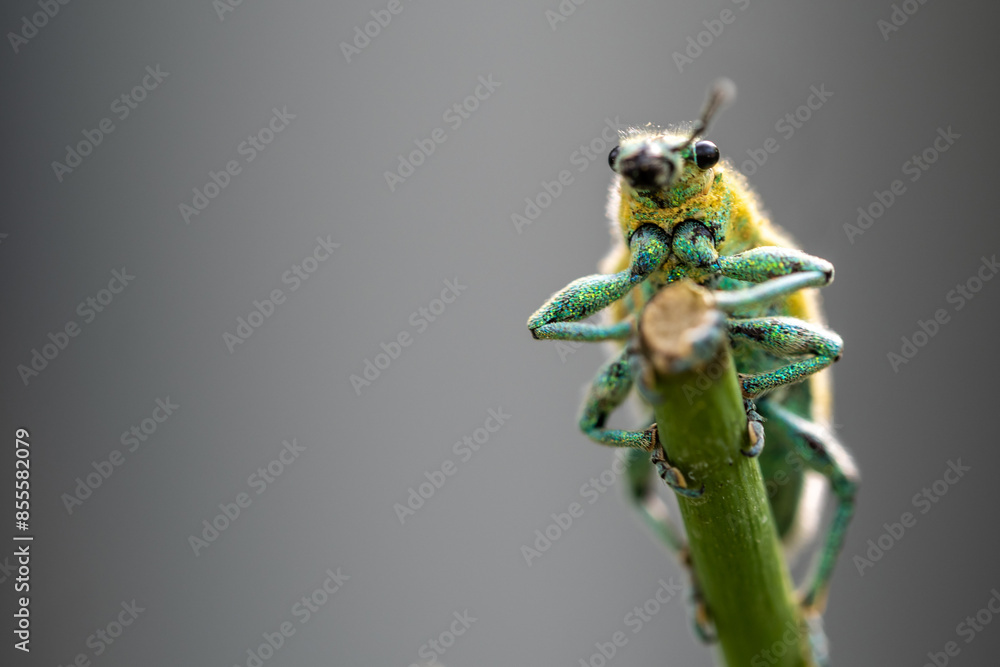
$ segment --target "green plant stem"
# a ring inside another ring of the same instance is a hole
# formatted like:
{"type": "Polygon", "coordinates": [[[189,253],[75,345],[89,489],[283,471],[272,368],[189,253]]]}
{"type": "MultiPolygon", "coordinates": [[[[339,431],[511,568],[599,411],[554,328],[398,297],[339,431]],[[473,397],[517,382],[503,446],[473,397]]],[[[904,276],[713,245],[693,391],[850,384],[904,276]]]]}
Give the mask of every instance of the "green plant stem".
{"type": "Polygon", "coordinates": [[[749,445],[746,414],[725,331],[724,316],[715,309],[708,291],[684,281],[661,290],[644,311],[639,325],[639,347],[644,358],[643,385],[655,393],[654,409],[660,439],[670,463],[682,472],[690,489],[704,485],[704,494],[697,499],[678,497],[694,569],[718,636],[721,657],[729,667],[752,667],[776,665],[801,667],[813,665],[802,614],[794,600],[790,575],[779,543],[758,462],[741,454],[749,445]]]}

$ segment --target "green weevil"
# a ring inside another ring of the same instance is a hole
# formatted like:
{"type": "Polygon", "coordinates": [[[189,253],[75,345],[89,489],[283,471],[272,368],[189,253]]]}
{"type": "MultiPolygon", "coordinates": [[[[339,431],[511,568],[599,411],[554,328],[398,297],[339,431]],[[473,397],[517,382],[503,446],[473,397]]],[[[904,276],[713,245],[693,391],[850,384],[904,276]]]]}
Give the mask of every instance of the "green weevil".
{"type": "MultiPolygon", "coordinates": [[[[818,619],[825,607],[832,574],[853,510],[859,475],[850,456],[826,426],[831,420],[832,402],[828,366],[841,357],[841,337],[824,327],[817,289],[833,281],[834,269],[831,263],[798,250],[789,237],[770,222],[742,174],[721,157],[716,144],[702,138],[712,118],[734,95],[733,83],[722,79],[711,88],[699,121],[665,129],[651,126],[622,129],[619,144],[608,155],[613,175],[607,212],[612,224],[613,248],[599,267],[605,273],[579,278],[554,295],[527,320],[533,338],[578,341],[627,341],[644,304],[664,285],[686,278],[715,291],[717,305],[727,313],[727,327],[747,413],[750,448],[742,453],[759,459],[780,538],[790,550],[818,531],[823,476],[828,480],[837,505],[813,570],[799,597],[809,619],[818,619]],[[599,312],[605,316],[601,323],[581,322],[599,312]]],[[[578,425],[590,438],[603,445],[625,448],[631,500],[659,537],[690,567],[679,531],[668,521],[665,505],[649,482],[653,468],[676,493],[696,498],[704,489],[689,488],[680,472],[668,462],[654,425],[635,431],[606,428],[607,417],[628,398],[639,370],[636,357],[623,342],[594,378],[582,407],[578,425]]],[[[693,576],[694,629],[705,641],[712,638],[711,614],[702,601],[693,576]]]]}

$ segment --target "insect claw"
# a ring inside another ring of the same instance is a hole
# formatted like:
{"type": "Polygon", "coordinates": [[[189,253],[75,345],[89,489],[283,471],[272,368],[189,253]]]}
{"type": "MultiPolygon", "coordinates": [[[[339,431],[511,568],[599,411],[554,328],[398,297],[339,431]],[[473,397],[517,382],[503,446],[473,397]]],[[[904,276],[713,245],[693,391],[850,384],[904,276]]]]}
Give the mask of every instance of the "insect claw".
{"type": "Polygon", "coordinates": [[[650,444],[647,451],[654,452],[651,460],[652,460],[655,465],[656,460],[664,460],[658,456],[657,451],[663,451],[659,440],[657,423],[654,422],[645,432],[649,438],[650,444]]]}
{"type": "Polygon", "coordinates": [[[826,607],[827,595],[824,593],[820,593],[814,590],[809,590],[800,594],[800,605],[806,618],[821,617],[824,612],[826,607]]]}
{"type": "Polygon", "coordinates": [[[658,446],[656,451],[651,458],[651,462],[656,466],[658,474],[665,483],[679,495],[690,498],[698,498],[703,495],[705,488],[704,484],[697,490],[688,488],[686,480],[680,470],[670,464],[670,462],[664,456],[660,456],[660,452],[663,452],[663,448],[658,446]]]}
{"type": "Polygon", "coordinates": [[[749,450],[740,450],[743,455],[748,457],[753,458],[759,455],[763,449],[765,442],[765,433],[762,424],[764,419],[760,414],[756,412],[756,406],[752,400],[745,398],[744,402],[748,423],[748,429],[750,446],[749,450]]]}
{"type": "Polygon", "coordinates": [[[821,613],[807,609],[804,610],[804,616],[803,623],[808,634],[810,647],[814,663],[819,667],[829,667],[829,650],[828,643],[823,626],[823,619],[821,613]]]}
{"type": "Polygon", "coordinates": [[[748,429],[750,442],[750,446],[749,450],[740,450],[743,455],[749,458],[757,457],[763,449],[765,440],[763,425],[760,422],[752,420],[748,422],[748,429]]]}
{"type": "Polygon", "coordinates": [[[692,618],[692,623],[694,630],[700,641],[706,644],[716,643],[717,637],[706,604],[701,598],[699,594],[695,593],[692,597],[691,601],[694,607],[692,618]]]}

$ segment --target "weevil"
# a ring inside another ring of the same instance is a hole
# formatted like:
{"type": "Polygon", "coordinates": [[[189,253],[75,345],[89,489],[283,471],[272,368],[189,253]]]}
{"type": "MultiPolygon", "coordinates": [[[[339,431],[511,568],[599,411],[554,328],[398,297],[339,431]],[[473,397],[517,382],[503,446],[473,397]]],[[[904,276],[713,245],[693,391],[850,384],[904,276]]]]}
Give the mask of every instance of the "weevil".
{"type": "MultiPolygon", "coordinates": [[[[785,232],[772,224],[743,175],[721,157],[717,145],[703,137],[715,114],[734,97],[733,83],[722,79],[713,86],[697,122],[668,128],[634,127],[620,131],[620,142],[607,157],[613,174],[606,211],[612,227],[613,247],[600,266],[603,273],[580,278],[553,295],[527,321],[533,338],[578,341],[616,341],[616,353],[597,373],[583,402],[578,425],[591,439],[605,446],[624,448],[630,498],[655,533],[691,568],[682,539],[653,483],[653,469],[678,494],[694,498],[704,491],[687,485],[681,473],[669,463],[654,423],[641,431],[607,428],[608,416],[629,398],[639,368],[636,357],[625,343],[644,304],[664,285],[686,278],[715,291],[717,305],[727,313],[727,328],[746,408],[750,445],[742,454],[759,458],[778,531],[789,552],[817,531],[823,478],[828,481],[836,506],[812,572],[799,595],[808,618],[818,619],[826,604],[831,577],[853,510],[859,475],[849,454],[831,433],[832,393],[828,367],[841,357],[842,339],[826,328],[817,290],[834,280],[831,263],[800,251],[785,232]],[[582,322],[598,312],[604,316],[601,322],[582,322]]],[[[696,572],[692,572],[695,632],[706,641],[712,638],[710,614],[698,592],[696,572]]]]}

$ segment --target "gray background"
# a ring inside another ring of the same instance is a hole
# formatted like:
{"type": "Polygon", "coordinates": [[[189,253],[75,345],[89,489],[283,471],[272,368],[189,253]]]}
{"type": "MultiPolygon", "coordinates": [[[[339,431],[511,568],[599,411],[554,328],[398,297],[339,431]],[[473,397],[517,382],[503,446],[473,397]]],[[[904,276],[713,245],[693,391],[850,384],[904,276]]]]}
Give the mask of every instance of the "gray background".
{"type": "MultiPolygon", "coordinates": [[[[1000,624],[989,625],[967,645],[955,626],[984,606],[1000,579],[996,566],[996,307],[1000,284],[989,283],[958,312],[945,296],[1000,248],[995,206],[997,7],[990,3],[926,3],[886,41],[875,23],[891,14],[890,3],[691,3],[586,2],[553,31],[544,13],[558,3],[410,3],[348,64],[339,46],[387,3],[243,2],[221,20],[210,1],[69,3],[15,54],[7,40],[3,52],[5,192],[0,244],[3,285],[3,489],[11,489],[14,427],[32,431],[33,652],[11,664],[64,665],[82,652],[96,665],[245,665],[246,651],[287,620],[294,602],[321,586],[328,567],[351,578],[265,665],[407,665],[465,609],[477,620],[442,658],[446,665],[577,665],[623,626],[623,618],[679,570],[640,528],[616,487],[605,493],[529,568],[520,552],[612,459],[574,426],[581,390],[605,356],[598,345],[561,357],[553,344],[532,341],[523,322],[552,291],[593,270],[609,243],[603,211],[609,175],[603,154],[582,173],[570,161],[578,147],[599,136],[605,120],[666,123],[694,118],[710,80],[725,74],[740,93],[710,133],[725,155],[741,160],[773,136],[781,146],[751,178],[774,218],[806,249],[835,263],[838,280],[824,292],[829,322],[846,339],[846,355],[836,367],[837,431],[856,455],[865,480],[826,618],[836,665],[920,665],[949,641],[960,642],[954,665],[995,665],[1000,624]],[[222,339],[322,237],[342,245],[232,354],[222,339]],[[851,561],[957,459],[972,469],[862,577],[851,561]],[[253,503],[197,558],[187,540],[239,493],[250,491],[253,503]],[[232,158],[243,171],[188,225],[177,208],[232,158]],[[439,126],[448,139],[392,193],[382,174],[439,126]],[[897,178],[908,188],[874,225],[850,244],[842,227],[897,178]],[[117,129],[59,183],[50,165],[107,116],[117,129]],[[402,526],[392,507],[450,458],[458,471],[402,526]],[[532,225],[517,233],[510,217],[565,168],[575,179],[532,225]],[[72,319],[82,332],[26,387],[16,370],[72,319]],[[60,497],[118,448],[125,462],[71,515],[60,497]],[[125,451],[118,438],[167,396],[180,406],[136,452],[125,451]],[[952,319],[896,373],[886,358],[941,307],[952,319]],[[246,480],[291,437],[306,449],[258,497],[246,480]],[[236,147],[284,105],[296,117],[251,164],[236,147]],[[404,330],[414,341],[358,396],[349,379],[404,330]],[[146,611],[99,657],[86,639],[133,599],[146,611]],[[136,279],[88,325],[75,310],[124,266],[136,279]],[[170,75],[123,121],[109,105],[157,64],[170,75]],[[915,184],[900,170],[949,126],[961,137],[915,184]],[[671,58],[727,7],[736,18],[681,72],[671,58]],[[452,444],[482,426],[491,407],[512,416],[467,462],[454,454],[452,444]],[[456,130],[441,117],[490,74],[502,85],[456,130]],[[774,128],[821,84],[834,95],[789,139],[774,128]],[[421,334],[409,319],[454,279],[468,288],[421,334]]],[[[692,639],[679,595],[613,658],[614,665],[710,665],[711,653],[692,639]]],[[[18,0],[0,10],[5,36],[39,6],[18,0]]],[[[12,579],[3,580],[4,655],[11,650],[12,579]]]]}

